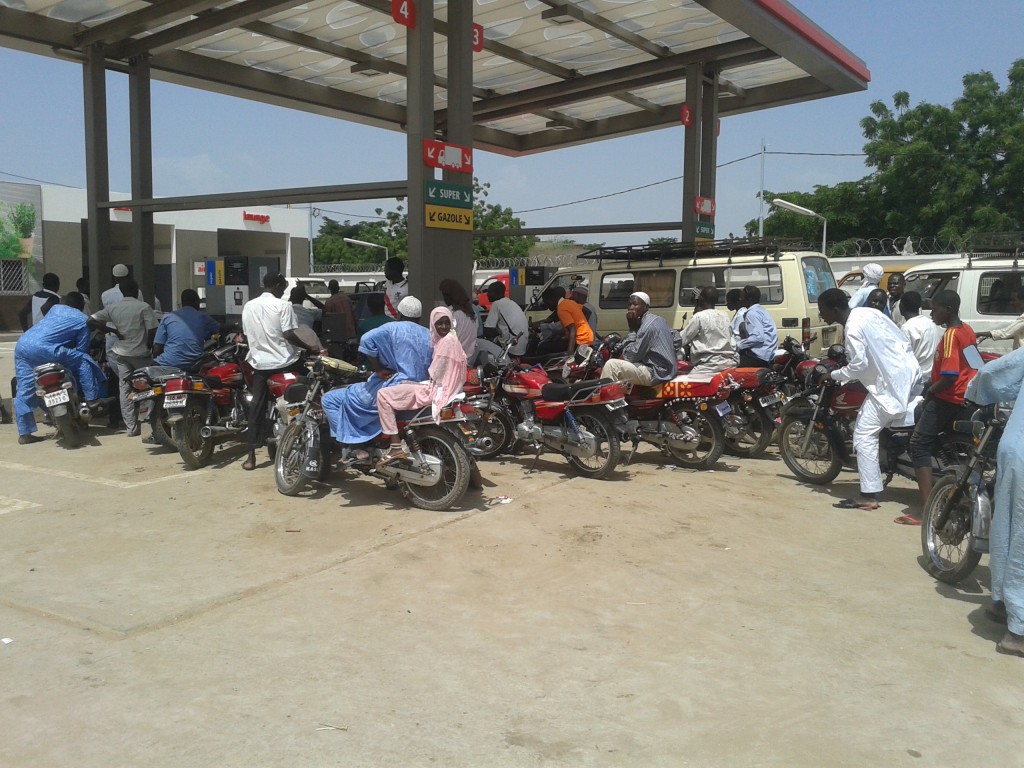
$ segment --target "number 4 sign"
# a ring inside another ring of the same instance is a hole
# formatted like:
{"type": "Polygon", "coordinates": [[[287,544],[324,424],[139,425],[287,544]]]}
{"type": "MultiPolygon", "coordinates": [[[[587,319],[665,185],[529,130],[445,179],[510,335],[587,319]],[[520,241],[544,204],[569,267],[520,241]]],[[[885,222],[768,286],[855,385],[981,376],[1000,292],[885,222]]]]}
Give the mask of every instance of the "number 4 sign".
{"type": "Polygon", "coordinates": [[[412,0],[392,0],[391,7],[391,15],[397,23],[412,29],[415,24],[415,8],[412,0]]]}

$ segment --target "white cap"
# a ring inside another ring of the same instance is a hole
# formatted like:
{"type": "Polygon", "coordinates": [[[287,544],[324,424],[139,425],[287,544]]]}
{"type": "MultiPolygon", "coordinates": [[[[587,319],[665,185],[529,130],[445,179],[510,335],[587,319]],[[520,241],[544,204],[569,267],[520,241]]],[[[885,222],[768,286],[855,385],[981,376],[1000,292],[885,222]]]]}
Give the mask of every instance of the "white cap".
{"type": "Polygon", "coordinates": [[[410,318],[420,318],[422,314],[422,304],[419,299],[415,298],[414,296],[408,295],[401,300],[398,305],[397,310],[402,316],[410,318]]]}
{"type": "Polygon", "coordinates": [[[636,297],[641,301],[650,308],[651,302],[649,295],[645,292],[640,291],[636,291],[630,294],[630,298],[636,297]]]}
{"type": "Polygon", "coordinates": [[[864,277],[876,283],[880,281],[884,275],[884,271],[881,265],[874,263],[868,263],[861,269],[864,277]]]}
{"type": "Polygon", "coordinates": [[[113,277],[119,278],[128,276],[129,272],[128,267],[123,264],[116,264],[112,270],[113,277]]]}

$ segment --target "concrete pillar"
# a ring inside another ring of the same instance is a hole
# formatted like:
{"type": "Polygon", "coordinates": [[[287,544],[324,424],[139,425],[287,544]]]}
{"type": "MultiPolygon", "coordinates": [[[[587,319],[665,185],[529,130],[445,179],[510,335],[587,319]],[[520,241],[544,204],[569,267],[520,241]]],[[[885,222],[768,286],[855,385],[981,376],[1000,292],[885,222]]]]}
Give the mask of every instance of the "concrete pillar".
{"type": "MultiPolygon", "coordinates": [[[[152,167],[151,83],[148,55],[142,55],[132,60],[129,69],[130,152],[131,156],[132,199],[148,199],[153,197],[152,167]]],[[[153,305],[155,292],[154,280],[155,276],[154,261],[155,257],[153,212],[132,210],[132,250],[133,274],[142,289],[145,300],[153,305]]],[[[174,306],[162,308],[169,312],[174,306]]],[[[172,302],[177,300],[172,295],[172,302]]]]}
{"type": "Polygon", "coordinates": [[[686,105],[690,110],[691,122],[690,127],[684,127],[684,156],[682,210],[682,225],[681,242],[690,242],[694,241],[696,214],[694,208],[694,202],[700,191],[701,138],[704,125],[702,108],[704,92],[702,84],[703,64],[698,62],[687,65],[686,71],[686,105]]]}
{"type": "Polygon", "coordinates": [[[423,141],[434,138],[434,44],[433,40],[434,16],[433,0],[421,0],[416,5],[415,26],[407,29],[407,124],[408,222],[408,269],[410,293],[423,301],[425,325],[427,312],[432,306],[438,283],[436,249],[431,233],[425,226],[425,181],[434,179],[433,170],[423,162],[423,141]]]}
{"type": "Polygon", "coordinates": [[[90,294],[94,308],[99,308],[99,295],[112,285],[110,253],[110,215],[108,209],[99,207],[99,203],[109,201],[109,178],[105,66],[105,58],[103,46],[95,43],[87,49],[83,69],[84,123],[85,133],[85,154],[87,189],[87,258],[90,286],[90,294]]]}

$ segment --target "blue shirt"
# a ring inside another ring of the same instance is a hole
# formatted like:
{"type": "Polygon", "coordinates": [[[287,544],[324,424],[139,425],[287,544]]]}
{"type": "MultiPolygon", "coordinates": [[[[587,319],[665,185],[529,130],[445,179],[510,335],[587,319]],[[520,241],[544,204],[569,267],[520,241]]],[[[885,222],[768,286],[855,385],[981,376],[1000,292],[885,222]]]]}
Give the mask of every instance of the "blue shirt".
{"type": "Polygon", "coordinates": [[[769,362],[773,360],[778,344],[777,330],[774,321],[764,308],[759,304],[754,304],[746,310],[744,317],[744,323],[747,335],[738,342],[737,347],[740,351],[744,351],[764,361],[769,362]]]}
{"type": "Polygon", "coordinates": [[[218,323],[208,315],[186,305],[176,311],[165,316],[157,330],[154,343],[164,345],[164,349],[155,362],[160,365],[174,366],[188,371],[200,362],[203,354],[204,342],[220,329],[218,323]]]}

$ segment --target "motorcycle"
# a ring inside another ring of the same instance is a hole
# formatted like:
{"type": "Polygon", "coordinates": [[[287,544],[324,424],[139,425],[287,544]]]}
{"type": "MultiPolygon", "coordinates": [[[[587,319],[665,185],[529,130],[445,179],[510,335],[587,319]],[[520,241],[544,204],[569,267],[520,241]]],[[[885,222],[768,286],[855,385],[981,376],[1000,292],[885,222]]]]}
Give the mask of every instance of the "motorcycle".
{"type": "MultiPolygon", "coordinates": [[[[694,469],[708,469],[719,459],[725,448],[725,435],[722,419],[732,411],[727,399],[733,387],[722,373],[709,376],[689,374],[689,363],[679,361],[677,370],[680,374],[668,382],[651,387],[633,386],[625,396],[627,412],[623,433],[632,443],[632,449],[627,459],[627,465],[643,440],[664,450],[678,465],[694,469]]],[[[597,376],[604,363],[617,353],[622,340],[617,334],[610,334],[595,345],[595,353],[584,362],[569,360],[564,366],[563,373],[567,381],[597,376]]]]}
{"type": "MultiPolygon", "coordinates": [[[[409,457],[380,466],[378,462],[388,451],[389,441],[382,436],[369,446],[369,459],[361,461],[346,458],[351,452],[347,448],[343,450],[343,461],[348,468],[383,478],[387,484],[396,484],[411,502],[422,509],[444,511],[459,503],[469,486],[473,469],[472,461],[461,438],[453,431],[475,416],[475,410],[462,402],[460,396],[440,410],[441,424],[434,423],[431,406],[399,414],[398,427],[410,450],[409,457]]],[[[320,480],[325,476],[329,462],[329,428],[321,402],[322,393],[341,381],[350,384],[367,375],[347,362],[327,357],[319,357],[312,362],[307,381],[289,386],[279,406],[291,420],[279,440],[275,463],[275,481],[280,493],[295,496],[312,480],[320,480]]]]}
{"type": "Polygon", "coordinates": [[[728,399],[732,412],[722,417],[726,443],[725,450],[736,456],[756,459],[764,454],[774,438],[780,406],[785,402],[785,396],[779,388],[781,377],[768,368],[734,368],[722,372],[731,387],[728,399]]]}
{"type": "MultiPolygon", "coordinates": [[[[248,427],[248,411],[252,399],[251,386],[253,370],[245,359],[248,347],[240,335],[213,352],[214,362],[199,374],[189,374],[167,380],[164,385],[164,407],[177,449],[187,466],[196,470],[206,465],[212,455],[215,439],[227,435],[241,435],[248,427]]],[[[265,417],[273,424],[267,442],[268,453],[274,458],[277,442],[285,429],[275,404],[288,387],[299,379],[299,374],[287,371],[273,374],[268,380],[268,405],[265,417]]]]}
{"type": "Polygon", "coordinates": [[[937,480],[926,503],[921,523],[921,542],[925,568],[931,576],[945,583],[954,584],[966,579],[973,571],[988,547],[996,464],[996,451],[1010,414],[996,405],[979,408],[969,420],[959,420],[954,423],[954,432],[970,436],[971,444],[964,465],[937,480]]]}
{"type": "MultiPolygon", "coordinates": [[[[780,455],[791,472],[801,481],[821,485],[831,483],[844,467],[856,469],[852,441],[856,418],[868,394],[863,385],[855,381],[840,385],[829,376],[830,372],[846,364],[845,351],[841,345],[832,345],[821,362],[808,361],[798,365],[798,373],[808,371],[808,388],[788,404],[784,412],[779,438],[780,455]]],[[[913,430],[913,426],[903,427],[887,427],[880,433],[879,460],[886,486],[896,474],[915,480],[915,471],[907,452],[913,430]]],[[[936,476],[946,475],[962,462],[968,447],[963,438],[953,434],[941,434],[938,439],[933,454],[933,471],[936,476]]]]}
{"type": "MultiPolygon", "coordinates": [[[[545,447],[562,454],[578,474],[597,479],[605,479],[614,471],[621,454],[619,433],[625,426],[625,389],[621,384],[607,380],[592,380],[569,383],[553,382],[549,374],[540,366],[526,367],[506,362],[500,374],[497,386],[515,421],[515,438],[533,449],[537,460],[545,447]]],[[[584,345],[576,351],[583,359],[589,359],[593,349],[584,345]]]]}
{"type": "Polygon", "coordinates": [[[138,369],[130,375],[129,384],[132,391],[129,396],[129,400],[138,407],[137,416],[140,424],[147,421],[151,424],[152,435],[156,444],[173,449],[177,448],[164,405],[164,388],[167,381],[174,379],[179,379],[187,375],[184,371],[176,367],[155,365],[138,369]]]}
{"type": "Polygon", "coordinates": [[[82,433],[88,428],[92,414],[87,404],[83,402],[75,378],[60,364],[55,362],[42,364],[34,368],[36,395],[43,399],[44,404],[48,410],[59,435],[63,440],[66,447],[75,448],[80,447],[83,437],[82,433]]]}
{"type": "Polygon", "coordinates": [[[771,370],[777,377],[777,388],[783,395],[785,399],[793,398],[804,390],[806,371],[813,369],[814,363],[806,348],[817,339],[817,334],[812,334],[805,344],[791,336],[787,336],[781,343],[771,366],[771,370]],[[811,362],[809,367],[803,364],[811,362]]]}

